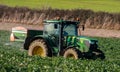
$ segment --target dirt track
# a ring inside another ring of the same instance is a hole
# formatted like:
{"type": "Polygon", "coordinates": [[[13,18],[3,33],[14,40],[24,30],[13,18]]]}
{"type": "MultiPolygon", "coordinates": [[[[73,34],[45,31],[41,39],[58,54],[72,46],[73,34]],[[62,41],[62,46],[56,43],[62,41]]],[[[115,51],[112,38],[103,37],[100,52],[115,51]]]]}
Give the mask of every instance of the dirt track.
{"type": "MultiPolygon", "coordinates": [[[[91,36],[104,37],[116,37],[120,38],[120,31],[116,30],[112,30],[98,29],[90,29],[86,28],[85,30],[81,32],[81,34],[87,36],[91,36]]],[[[11,27],[22,26],[26,28],[31,29],[41,30],[44,28],[42,26],[38,25],[30,25],[20,24],[6,23],[0,23],[0,30],[9,30],[9,31],[13,28],[11,27]]]]}

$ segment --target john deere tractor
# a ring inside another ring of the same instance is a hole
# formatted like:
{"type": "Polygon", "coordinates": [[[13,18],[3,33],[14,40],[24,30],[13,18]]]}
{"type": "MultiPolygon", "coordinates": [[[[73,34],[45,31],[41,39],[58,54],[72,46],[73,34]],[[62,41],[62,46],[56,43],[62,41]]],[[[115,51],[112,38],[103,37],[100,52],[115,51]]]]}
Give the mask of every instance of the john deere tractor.
{"type": "MultiPolygon", "coordinates": [[[[98,48],[98,43],[97,45],[98,41],[96,39],[88,38],[90,37],[80,36],[78,34],[79,28],[80,24],[79,26],[79,21],[73,21],[57,20],[46,20],[42,23],[44,23],[44,29],[42,30],[27,30],[25,39],[24,44],[24,49],[28,50],[28,55],[32,56],[34,55],[38,55],[42,57],[45,57],[50,56],[48,57],[57,56],[62,56],[66,58],[72,58],[76,59],[81,58],[91,58],[89,59],[93,58],[94,59],[99,58],[103,59],[105,58],[104,53],[100,50],[98,48]]],[[[84,30],[84,26],[82,26],[83,31],[84,30]]],[[[15,36],[14,34],[16,33],[13,33],[13,36],[15,36]]],[[[19,37],[16,38],[19,39],[19,37]]],[[[23,35],[24,37],[24,34],[23,35]]]]}

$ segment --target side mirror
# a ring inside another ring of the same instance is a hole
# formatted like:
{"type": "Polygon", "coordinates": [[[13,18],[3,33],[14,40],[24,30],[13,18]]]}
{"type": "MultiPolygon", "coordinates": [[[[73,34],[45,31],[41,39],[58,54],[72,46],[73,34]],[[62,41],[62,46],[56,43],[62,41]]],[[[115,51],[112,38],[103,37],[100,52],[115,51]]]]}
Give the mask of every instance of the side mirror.
{"type": "Polygon", "coordinates": [[[85,27],[86,26],[82,25],[82,29],[84,32],[85,27]]]}
{"type": "Polygon", "coordinates": [[[57,29],[58,27],[58,25],[56,24],[54,24],[54,28],[57,29]]]}

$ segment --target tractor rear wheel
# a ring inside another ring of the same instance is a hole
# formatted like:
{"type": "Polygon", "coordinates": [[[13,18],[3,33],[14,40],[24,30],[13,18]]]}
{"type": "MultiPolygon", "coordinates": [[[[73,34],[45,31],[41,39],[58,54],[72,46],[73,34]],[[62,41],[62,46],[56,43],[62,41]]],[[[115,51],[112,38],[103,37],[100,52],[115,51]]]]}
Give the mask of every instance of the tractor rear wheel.
{"type": "Polygon", "coordinates": [[[43,57],[51,56],[52,54],[50,50],[50,47],[49,49],[45,41],[43,40],[45,39],[36,39],[38,40],[34,40],[30,45],[28,51],[28,55],[30,56],[37,55],[43,57]]]}
{"type": "Polygon", "coordinates": [[[63,56],[63,57],[68,58],[78,59],[82,57],[82,56],[81,52],[77,49],[73,47],[71,47],[66,49],[65,50],[63,56]]]}

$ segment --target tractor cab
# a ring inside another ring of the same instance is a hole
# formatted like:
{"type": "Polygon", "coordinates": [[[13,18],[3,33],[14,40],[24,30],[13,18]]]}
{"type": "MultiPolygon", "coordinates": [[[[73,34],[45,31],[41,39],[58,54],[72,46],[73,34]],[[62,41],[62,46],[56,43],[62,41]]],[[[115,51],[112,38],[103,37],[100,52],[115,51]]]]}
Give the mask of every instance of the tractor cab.
{"type": "Polygon", "coordinates": [[[78,36],[78,26],[79,22],[77,21],[71,21],[57,20],[45,20],[44,23],[44,27],[43,36],[46,37],[48,42],[50,42],[50,44],[48,44],[52,47],[57,47],[57,49],[55,48],[52,49],[55,51],[52,51],[58,53],[59,52],[60,54],[62,50],[63,52],[63,49],[66,49],[63,47],[67,47],[67,42],[65,42],[66,40],[66,38],[71,37],[75,36],[74,37],[78,36]],[[55,50],[53,49],[56,49],[56,52],[55,50]]]}
{"type": "Polygon", "coordinates": [[[46,40],[50,42],[50,44],[49,45],[54,48],[51,48],[54,50],[52,51],[56,53],[54,54],[61,53],[59,52],[63,51],[64,48],[63,47],[65,40],[64,42],[65,38],[65,37],[70,36],[77,36],[78,35],[77,26],[79,22],[66,21],[62,20],[45,20],[44,23],[44,28],[43,35],[48,39],[46,40]],[[56,47],[58,48],[55,48],[56,47]]]}
{"type": "Polygon", "coordinates": [[[61,21],[55,20],[45,20],[44,23],[44,35],[59,35],[61,29],[61,31],[63,36],[72,35],[78,35],[78,31],[77,30],[79,22],[66,21],[60,20],[61,21]]]}

